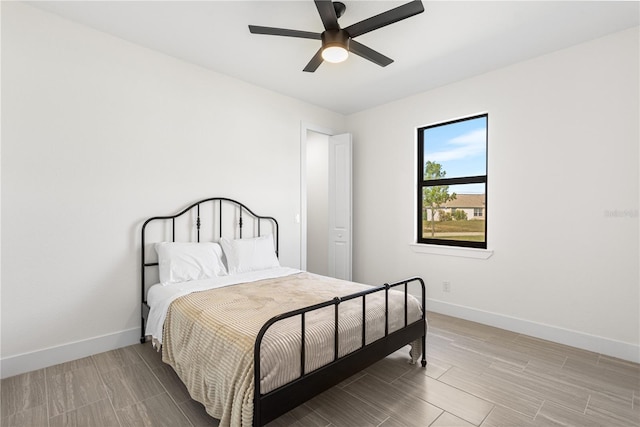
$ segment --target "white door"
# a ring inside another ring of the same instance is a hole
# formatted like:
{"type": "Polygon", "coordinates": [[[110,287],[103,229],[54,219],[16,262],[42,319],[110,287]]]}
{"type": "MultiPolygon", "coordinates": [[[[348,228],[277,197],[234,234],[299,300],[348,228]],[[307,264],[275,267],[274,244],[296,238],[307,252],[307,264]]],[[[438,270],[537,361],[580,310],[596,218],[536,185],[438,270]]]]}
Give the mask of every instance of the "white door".
{"type": "Polygon", "coordinates": [[[351,133],[329,136],[329,194],[328,198],[329,214],[329,250],[328,258],[329,276],[341,279],[351,280],[352,274],[352,164],[352,138],[351,133]]]}

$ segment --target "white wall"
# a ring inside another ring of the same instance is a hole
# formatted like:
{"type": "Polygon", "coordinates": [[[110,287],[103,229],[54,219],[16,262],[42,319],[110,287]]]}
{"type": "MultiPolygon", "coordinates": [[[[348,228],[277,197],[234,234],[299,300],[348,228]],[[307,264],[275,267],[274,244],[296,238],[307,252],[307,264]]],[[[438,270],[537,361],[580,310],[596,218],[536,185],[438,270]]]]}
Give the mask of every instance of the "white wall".
{"type": "Polygon", "coordinates": [[[639,40],[638,27],[347,117],[354,137],[354,279],[373,284],[420,274],[427,280],[428,308],[634,360],[640,361],[639,222],[639,40]],[[415,127],[483,112],[489,113],[488,245],[494,256],[484,260],[413,252],[408,243],[414,242],[415,202],[415,127]],[[451,293],[442,292],[442,281],[451,282],[451,293]]]}
{"type": "Polygon", "coordinates": [[[299,266],[300,230],[294,219],[300,208],[300,128],[302,120],[338,130],[344,128],[345,117],[206,70],[67,21],[22,3],[2,2],[2,272],[1,340],[2,376],[74,358],[135,342],[139,334],[139,230],[145,217],[173,213],[193,201],[210,196],[236,197],[256,212],[278,218],[281,226],[281,263],[295,267],[299,266]]]}

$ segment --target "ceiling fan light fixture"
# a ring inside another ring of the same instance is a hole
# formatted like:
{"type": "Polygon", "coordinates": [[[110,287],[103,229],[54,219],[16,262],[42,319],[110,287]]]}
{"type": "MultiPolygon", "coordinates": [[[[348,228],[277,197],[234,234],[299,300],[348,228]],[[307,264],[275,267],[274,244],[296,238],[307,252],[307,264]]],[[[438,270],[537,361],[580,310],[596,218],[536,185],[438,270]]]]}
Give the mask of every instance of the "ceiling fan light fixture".
{"type": "Polygon", "coordinates": [[[337,45],[327,46],[323,48],[322,55],[323,60],[332,63],[339,63],[345,61],[348,57],[348,51],[343,46],[337,45]]]}
{"type": "Polygon", "coordinates": [[[322,51],[321,55],[323,60],[333,63],[337,63],[345,61],[348,57],[349,47],[348,49],[350,38],[347,32],[341,29],[336,30],[328,30],[322,33],[321,37],[322,41],[322,51]]]}

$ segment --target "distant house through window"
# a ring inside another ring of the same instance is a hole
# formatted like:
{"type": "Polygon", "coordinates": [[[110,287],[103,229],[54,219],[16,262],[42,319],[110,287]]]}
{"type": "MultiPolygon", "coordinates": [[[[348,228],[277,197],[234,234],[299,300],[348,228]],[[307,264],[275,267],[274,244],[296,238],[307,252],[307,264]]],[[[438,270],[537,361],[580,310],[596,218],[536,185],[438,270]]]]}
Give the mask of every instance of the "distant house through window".
{"type": "Polygon", "coordinates": [[[488,114],[483,114],[422,127],[417,130],[418,149],[417,192],[417,243],[483,248],[487,249],[487,174],[488,114]]]}

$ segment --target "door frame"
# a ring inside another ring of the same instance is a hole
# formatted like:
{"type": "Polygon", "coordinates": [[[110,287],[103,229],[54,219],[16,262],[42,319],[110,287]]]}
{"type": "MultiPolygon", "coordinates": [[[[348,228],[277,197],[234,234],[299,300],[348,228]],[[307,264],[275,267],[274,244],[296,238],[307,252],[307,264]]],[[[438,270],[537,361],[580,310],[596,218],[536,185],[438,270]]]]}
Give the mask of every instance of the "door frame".
{"type": "Polygon", "coordinates": [[[307,133],[310,131],[330,136],[337,134],[334,130],[303,121],[300,128],[300,204],[300,255],[299,268],[306,271],[307,267],[307,179],[307,133]]]}

